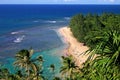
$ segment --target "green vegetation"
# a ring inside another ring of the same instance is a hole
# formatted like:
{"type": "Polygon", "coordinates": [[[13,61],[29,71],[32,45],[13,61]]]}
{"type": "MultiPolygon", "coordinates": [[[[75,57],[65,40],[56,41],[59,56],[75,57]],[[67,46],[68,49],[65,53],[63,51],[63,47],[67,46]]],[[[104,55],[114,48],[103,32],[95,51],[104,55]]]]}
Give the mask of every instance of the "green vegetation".
{"type": "Polygon", "coordinates": [[[41,76],[37,76],[41,74],[40,73],[42,68],[42,63],[43,61],[42,56],[38,56],[36,59],[32,59],[33,50],[31,49],[30,51],[26,50],[22,50],[17,53],[15,57],[16,58],[16,62],[15,60],[14,65],[20,69],[20,68],[23,69],[25,69],[21,71],[22,74],[23,72],[26,80],[37,79],[38,80],[38,79],[43,77],[41,76]]]}
{"type": "Polygon", "coordinates": [[[87,80],[119,80],[120,78],[120,22],[119,24],[120,19],[120,15],[111,14],[107,14],[105,13],[99,16],[97,15],[93,15],[89,14],[85,16],[81,14],[74,16],[71,20],[70,25],[71,31],[72,31],[74,36],[78,39],[78,41],[82,42],[86,45],[90,47],[89,51],[90,51],[91,54],[89,58],[84,65],[84,66],[81,70],[80,79],[87,80]],[[95,57],[97,58],[93,60],[93,57],[96,54],[100,56],[95,57]]]}
{"type": "Polygon", "coordinates": [[[15,59],[16,59],[14,63],[15,69],[16,69],[16,73],[15,74],[11,74],[8,70],[9,69],[3,68],[1,66],[0,71],[0,79],[5,80],[43,80],[44,78],[41,73],[42,73],[42,64],[43,60],[42,56],[38,56],[38,57],[33,59],[32,56],[33,52],[32,48],[31,50],[23,50],[25,49],[21,50],[17,53],[16,52],[15,59]]]}
{"type": "Polygon", "coordinates": [[[68,79],[74,80],[75,78],[75,76],[73,74],[77,72],[78,66],[75,65],[75,62],[72,58],[72,56],[66,57],[62,56],[63,63],[63,67],[62,65],[60,72],[62,73],[63,78],[67,79],[70,80],[68,79]]]}
{"type": "MultiPolygon", "coordinates": [[[[97,15],[93,15],[89,14],[85,16],[86,15],[79,14],[73,17],[70,22],[70,27],[73,34],[78,40],[79,41],[84,43],[84,45],[86,45],[90,47],[90,48],[88,51],[90,55],[88,59],[83,65],[84,65],[82,69],[75,65],[75,61],[73,60],[72,56],[67,56],[69,57],[62,56],[62,64],[60,71],[61,75],[59,77],[55,75],[55,71],[54,73],[55,68],[54,64],[51,64],[49,67],[53,76],[53,80],[120,80],[120,22],[119,24],[120,19],[120,15],[110,14],[103,13],[105,14],[97,15]],[[93,59],[94,55],[97,55],[95,59],[93,59]]],[[[12,74],[9,71],[9,70],[1,66],[0,67],[0,80],[50,80],[46,78],[45,78],[42,73],[43,73],[43,68],[42,64],[44,61],[41,55],[36,58],[32,58],[33,52],[32,48],[31,50],[21,50],[16,54],[15,59],[14,65],[15,67],[16,73],[12,74]]]]}

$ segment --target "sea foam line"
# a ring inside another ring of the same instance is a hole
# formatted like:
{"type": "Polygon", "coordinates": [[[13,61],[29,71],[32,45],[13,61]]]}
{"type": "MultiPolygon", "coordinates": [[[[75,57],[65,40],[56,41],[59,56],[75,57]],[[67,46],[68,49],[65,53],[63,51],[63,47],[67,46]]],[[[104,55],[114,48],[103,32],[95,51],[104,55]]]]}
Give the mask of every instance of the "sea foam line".
{"type": "Polygon", "coordinates": [[[21,35],[23,36],[17,38],[12,42],[18,43],[22,42],[23,38],[24,40],[25,35],[21,35]]]}
{"type": "Polygon", "coordinates": [[[58,21],[53,20],[49,20],[45,22],[52,23],[56,23],[58,21]]]}

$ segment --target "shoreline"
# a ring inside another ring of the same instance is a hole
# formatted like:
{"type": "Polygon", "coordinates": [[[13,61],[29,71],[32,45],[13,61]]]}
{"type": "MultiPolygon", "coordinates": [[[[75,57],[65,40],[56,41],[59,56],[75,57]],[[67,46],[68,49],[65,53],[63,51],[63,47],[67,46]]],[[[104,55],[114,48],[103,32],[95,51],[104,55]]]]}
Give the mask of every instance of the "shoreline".
{"type": "Polygon", "coordinates": [[[81,53],[83,53],[89,49],[88,47],[83,45],[83,43],[78,42],[76,38],[73,36],[72,32],[71,32],[69,27],[63,27],[58,29],[58,33],[61,35],[63,43],[65,43],[69,46],[65,49],[65,54],[68,55],[72,55],[75,61],[75,64],[80,67],[82,67],[82,65],[87,59],[89,55],[85,54],[87,55],[83,54],[81,53]]]}

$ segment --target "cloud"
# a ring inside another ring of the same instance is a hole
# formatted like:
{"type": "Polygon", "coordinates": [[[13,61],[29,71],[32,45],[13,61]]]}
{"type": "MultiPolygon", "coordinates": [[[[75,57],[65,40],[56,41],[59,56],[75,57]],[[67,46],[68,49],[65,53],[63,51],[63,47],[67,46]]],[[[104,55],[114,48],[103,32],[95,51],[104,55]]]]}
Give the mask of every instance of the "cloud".
{"type": "Polygon", "coordinates": [[[110,2],[114,2],[116,0],[109,0],[110,2]]]}
{"type": "Polygon", "coordinates": [[[64,2],[71,2],[76,0],[64,0],[64,2]]]}
{"type": "Polygon", "coordinates": [[[105,2],[107,0],[102,0],[105,2]]]}
{"type": "Polygon", "coordinates": [[[115,2],[115,0],[104,0],[102,1],[109,2],[115,2]]]}

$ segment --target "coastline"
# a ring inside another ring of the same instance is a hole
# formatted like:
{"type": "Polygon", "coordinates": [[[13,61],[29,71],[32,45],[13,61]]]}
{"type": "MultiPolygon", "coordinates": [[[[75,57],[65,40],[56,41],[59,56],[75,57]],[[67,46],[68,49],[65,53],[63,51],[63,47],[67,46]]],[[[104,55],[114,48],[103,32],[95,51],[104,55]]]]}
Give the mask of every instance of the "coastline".
{"type": "Polygon", "coordinates": [[[82,65],[87,59],[89,55],[85,54],[87,55],[83,54],[81,53],[83,53],[89,49],[88,47],[83,45],[83,43],[78,42],[76,38],[73,36],[72,32],[71,32],[69,27],[63,27],[58,29],[58,33],[62,36],[63,39],[62,39],[64,43],[68,44],[68,46],[65,50],[65,54],[70,55],[72,55],[76,63],[75,64],[80,67],[82,67],[82,65]]]}

